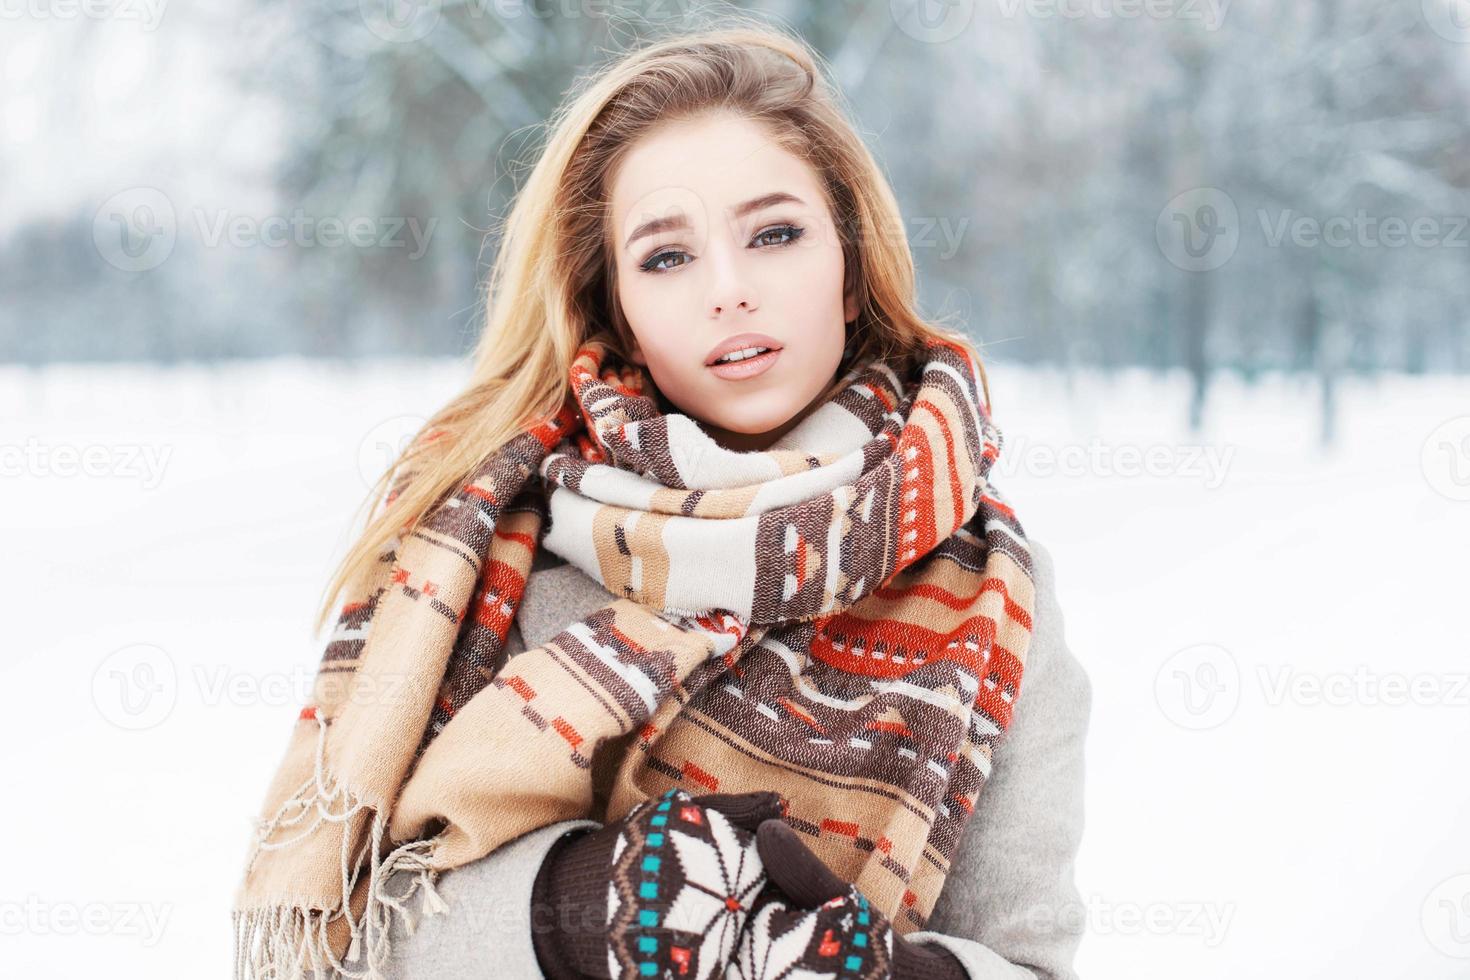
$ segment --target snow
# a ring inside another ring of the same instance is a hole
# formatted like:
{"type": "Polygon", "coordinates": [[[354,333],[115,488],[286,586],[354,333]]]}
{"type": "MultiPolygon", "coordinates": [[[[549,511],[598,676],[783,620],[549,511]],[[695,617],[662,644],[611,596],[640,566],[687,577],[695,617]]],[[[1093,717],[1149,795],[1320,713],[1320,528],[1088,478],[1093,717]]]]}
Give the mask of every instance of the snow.
{"type": "MultiPolygon", "coordinates": [[[[1072,375],[996,362],[990,369],[996,417],[1007,439],[995,481],[1054,559],[1069,645],[1091,675],[1094,693],[1087,763],[1087,827],[1076,870],[1090,922],[1077,962],[1082,977],[1463,977],[1470,949],[1470,801],[1462,764],[1470,723],[1464,566],[1470,527],[1470,463],[1470,380],[1396,376],[1343,383],[1338,447],[1318,449],[1315,387],[1292,377],[1265,377],[1253,388],[1225,378],[1212,391],[1205,430],[1193,436],[1183,427],[1188,390],[1182,375],[1072,375]],[[1149,459],[1152,473],[1120,472],[1149,459]]],[[[231,955],[229,904],[258,807],[321,653],[308,623],[372,476],[392,445],[453,392],[466,370],[454,361],[379,363],[353,368],[279,359],[227,367],[0,367],[0,459],[9,555],[0,573],[13,639],[2,662],[7,855],[0,900],[0,957],[9,976],[221,976],[231,955]]]]}

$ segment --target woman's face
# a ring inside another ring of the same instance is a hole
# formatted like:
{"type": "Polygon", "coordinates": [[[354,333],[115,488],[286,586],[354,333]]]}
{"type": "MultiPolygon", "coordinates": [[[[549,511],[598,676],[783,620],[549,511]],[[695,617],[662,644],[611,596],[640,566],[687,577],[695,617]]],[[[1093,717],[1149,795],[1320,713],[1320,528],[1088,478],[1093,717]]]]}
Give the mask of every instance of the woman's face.
{"type": "Polygon", "coordinates": [[[612,180],[610,203],[618,296],[636,343],[631,359],[646,367],[662,395],[724,447],[741,452],[766,449],[815,408],[836,374],[845,342],[845,324],[858,315],[854,301],[845,294],[843,252],[819,175],[808,163],[782,149],[760,125],[735,114],[720,113],[663,125],[633,145],[612,180]],[[740,347],[771,347],[777,351],[726,367],[710,364],[724,343],[757,333],[740,347]]]}

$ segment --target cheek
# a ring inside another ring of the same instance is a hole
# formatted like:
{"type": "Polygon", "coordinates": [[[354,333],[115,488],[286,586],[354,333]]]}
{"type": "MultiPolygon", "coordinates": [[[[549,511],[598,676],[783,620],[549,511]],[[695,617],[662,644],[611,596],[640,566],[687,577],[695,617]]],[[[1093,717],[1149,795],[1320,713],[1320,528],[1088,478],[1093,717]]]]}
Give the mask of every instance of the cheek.
{"type": "Polygon", "coordinates": [[[844,285],[844,254],[833,229],[822,231],[813,230],[807,235],[818,239],[808,244],[805,238],[779,255],[780,260],[769,265],[766,282],[767,289],[778,289],[788,301],[806,310],[828,312],[835,304],[840,310],[844,285]]]}
{"type": "Polygon", "coordinates": [[[679,328],[678,324],[645,311],[636,311],[625,307],[625,313],[637,347],[633,361],[665,375],[670,367],[688,360],[689,330],[679,328]]]}
{"type": "Polygon", "coordinates": [[[650,359],[656,358],[660,346],[661,326],[658,321],[658,304],[654,303],[636,274],[620,272],[616,278],[619,307],[636,344],[633,362],[647,365],[650,359]]]}
{"type": "Polygon", "coordinates": [[[640,362],[646,364],[679,364],[686,361],[699,338],[690,331],[689,326],[697,306],[675,293],[669,284],[650,282],[657,277],[639,273],[618,276],[619,301],[628,324],[641,353],[640,362]]]}
{"type": "Polygon", "coordinates": [[[804,345],[812,352],[823,351],[834,345],[840,349],[846,341],[845,326],[843,257],[840,248],[812,249],[797,261],[780,270],[782,306],[792,320],[804,325],[799,334],[804,345]]]}

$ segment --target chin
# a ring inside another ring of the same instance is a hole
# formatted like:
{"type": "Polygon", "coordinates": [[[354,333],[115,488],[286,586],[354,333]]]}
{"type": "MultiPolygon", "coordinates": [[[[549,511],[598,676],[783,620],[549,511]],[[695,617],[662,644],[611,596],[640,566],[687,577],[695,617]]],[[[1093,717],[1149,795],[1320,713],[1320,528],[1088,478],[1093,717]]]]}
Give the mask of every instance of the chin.
{"type": "Polygon", "coordinates": [[[784,405],[772,411],[735,413],[727,417],[711,417],[708,421],[724,430],[733,433],[756,436],[771,432],[783,426],[800,411],[800,405],[784,405]]]}
{"type": "Polygon", "coordinates": [[[769,424],[764,423],[744,425],[715,422],[713,424],[730,433],[738,435],[757,437],[773,432],[787,422],[789,418],[776,421],[769,424]]]}

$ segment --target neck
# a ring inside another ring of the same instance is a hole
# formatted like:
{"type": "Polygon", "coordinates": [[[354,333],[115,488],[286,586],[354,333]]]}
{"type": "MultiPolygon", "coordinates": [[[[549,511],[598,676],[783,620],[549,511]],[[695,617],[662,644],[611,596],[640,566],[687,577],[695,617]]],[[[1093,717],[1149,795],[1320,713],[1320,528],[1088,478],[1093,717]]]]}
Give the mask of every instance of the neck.
{"type": "Polygon", "coordinates": [[[734,452],[763,452],[797,426],[809,415],[835,394],[840,380],[840,371],[824,390],[820,392],[797,413],[776,429],[758,433],[747,433],[728,430],[696,418],[695,420],[703,431],[721,447],[734,452]]]}

